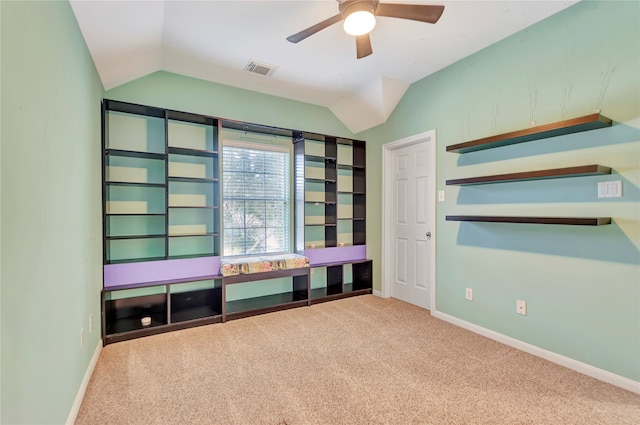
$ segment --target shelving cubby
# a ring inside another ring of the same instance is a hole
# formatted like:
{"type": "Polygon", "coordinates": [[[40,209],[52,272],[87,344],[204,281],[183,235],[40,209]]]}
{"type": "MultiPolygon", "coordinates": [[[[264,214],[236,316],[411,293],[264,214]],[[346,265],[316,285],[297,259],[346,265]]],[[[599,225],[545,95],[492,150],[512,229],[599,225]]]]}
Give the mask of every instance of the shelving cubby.
{"type": "Polygon", "coordinates": [[[260,314],[308,305],[310,304],[309,268],[302,268],[263,273],[254,273],[246,275],[229,276],[223,278],[223,298],[225,302],[223,308],[222,321],[230,320],[260,314]],[[249,285],[259,288],[266,281],[271,281],[277,279],[282,279],[290,282],[286,291],[273,294],[260,295],[260,291],[256,291],[257,295],[252,297],[246,297],[232,300],[227,295],[227,288],[231,285],[249,285]]]}
{"type": "Polygon", "coordinates": [[[365,260],[363,261],[357,261],[340,263],[318,264],[313,266],[311,278],[311,303],[313,304],[356,295],[369,294],[372,290],[372,260],[365,260]]]}
{"type": "Polygon", "coordinates": [[[221,293],[221,280],[213,278],[197,281],[167,283],[124,289],[103,290],[103,333],[105,344],[200,325],[220,322],[222,318],[221,293]],[[142,324],[142,319],[147,317],[151,319],[150,325],[142,324]]]}

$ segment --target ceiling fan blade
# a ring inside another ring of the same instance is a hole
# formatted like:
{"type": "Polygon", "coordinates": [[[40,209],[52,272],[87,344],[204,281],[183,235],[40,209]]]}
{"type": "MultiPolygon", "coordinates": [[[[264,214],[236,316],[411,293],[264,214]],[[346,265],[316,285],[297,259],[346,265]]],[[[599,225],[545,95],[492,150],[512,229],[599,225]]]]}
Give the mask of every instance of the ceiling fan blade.
{"type": "Polygon", "coordinates": [[[444,6],[440,5],[425,5],[403,4],[391,4],[379,3],[375,11],[375,15],[378,16],[392,17],[432,23],[432,24],[437,22],[441,16],[444,10],[444,6]]]}
{"type": "Polygon", "coordinates": [[[356,40],[357,58],[358,59],[371,55],[373,53],[369,35],[367,32],[367,34],[356,36],[356,40]]]}
{"type": "Polygon", "coordinates": [[[287,40],[293,43],[297,43],[318,32],[342,20],[342,14],[338,14],[314,25],[297,33],[287,37],[287,40]]]}

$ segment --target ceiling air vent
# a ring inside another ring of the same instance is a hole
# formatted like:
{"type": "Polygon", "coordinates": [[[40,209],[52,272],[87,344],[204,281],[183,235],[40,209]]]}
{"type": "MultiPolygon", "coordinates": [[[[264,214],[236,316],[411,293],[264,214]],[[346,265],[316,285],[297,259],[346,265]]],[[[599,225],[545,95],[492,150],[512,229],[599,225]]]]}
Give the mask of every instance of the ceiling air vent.
{"type": "Polygon", "coordinates": [[[252,73],[257,74],[264,76],[269,76],[273,74],[273,73],[278,68],[274,66],[256,62],[252,60],[246,65],[245,70],[252,73]]]}

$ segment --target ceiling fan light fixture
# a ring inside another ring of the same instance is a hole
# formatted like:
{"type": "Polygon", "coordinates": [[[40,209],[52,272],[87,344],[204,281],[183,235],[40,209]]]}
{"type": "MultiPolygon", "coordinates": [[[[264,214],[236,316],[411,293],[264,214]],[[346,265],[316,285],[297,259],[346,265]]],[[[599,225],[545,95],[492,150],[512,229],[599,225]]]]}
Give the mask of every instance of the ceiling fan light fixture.
{"type": "Polygon", "coordinates": [[[367,2],[358,2],[349,7],[345,10],[344,29],[347,34],[357,36],[367,34],[375,27],[376,23],[373,6],[367,2]]]}

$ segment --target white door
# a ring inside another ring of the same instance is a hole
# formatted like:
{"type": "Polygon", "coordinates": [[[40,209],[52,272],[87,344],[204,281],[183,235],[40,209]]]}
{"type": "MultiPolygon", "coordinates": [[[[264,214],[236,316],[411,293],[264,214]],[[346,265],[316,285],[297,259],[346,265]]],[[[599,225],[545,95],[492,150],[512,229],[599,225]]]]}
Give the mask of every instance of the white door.
{"type": "Polygon", "coordinates": [[[433,184],[430,180],[431,148],[432,141],[424,140],[417,143],[391,150],[390,172],[392,192],[388,198],[392,205],[387,223],[391,224],[390,259],[391,296],[427,309],[431,308],[432,248],[432,230],[433,192],[433,184]]]}

